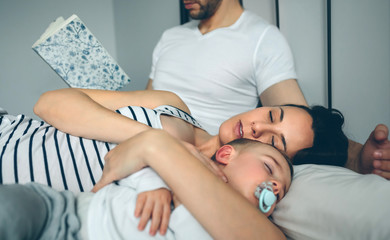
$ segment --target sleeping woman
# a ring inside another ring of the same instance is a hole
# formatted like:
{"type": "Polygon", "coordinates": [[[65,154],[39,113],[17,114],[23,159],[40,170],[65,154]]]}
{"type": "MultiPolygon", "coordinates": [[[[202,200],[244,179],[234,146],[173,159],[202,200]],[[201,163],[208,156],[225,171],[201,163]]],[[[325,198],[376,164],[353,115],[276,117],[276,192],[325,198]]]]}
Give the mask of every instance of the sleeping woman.
{"type": "Polygon", "coordinates": [[[315,163],[325,163],[343,166],[347,156],[347,140],[341,129],[343,118],[339,112],[321,107],[309,108],[291,105],[259,108],[232,117],[221,125],[218,135],[212,136],[202,129],[195,119],[191,117],[189,109],[179,97],[171,92],[159,91],[136,91],[130,92],[78,89],[67,88],[44,93],[38,101],[34,109],[35,113],[47,122],[37,122],[23,115],[16,116],[2,115],[0,122],[0,183],[14,183],[37,182],[48,185],[58,190],[90,191],[100,177],[104,164],[103,159],[106,153],[118,144],[142,131],[152,128],[162,128],[178,139],[192,144],[206,156],[211,157],[219,147],[235,139],[242,138],[252,139],[270,144],[287,153],[290,158],[294,157],[294,164],[310,162],[315,163]],[[332,156],[328,159],[322,156],[332,156]],[[312,157],[314,153],[319,156],[312,157]]]}

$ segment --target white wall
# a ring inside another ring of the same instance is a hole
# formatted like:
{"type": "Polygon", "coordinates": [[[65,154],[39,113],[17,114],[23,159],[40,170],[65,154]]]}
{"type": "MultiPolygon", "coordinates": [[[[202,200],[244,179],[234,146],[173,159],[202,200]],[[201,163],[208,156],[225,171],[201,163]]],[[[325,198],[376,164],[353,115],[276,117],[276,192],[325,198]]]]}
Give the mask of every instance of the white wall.
{"type": "Polygon", "coordinates": [[[23,113],[29,116],[35,116],[32,111],[34,104],[42,93],[49,90],[68,87],[61,79],[31,48],[32,44],[38,39],[48,26],[50,22],[54,20],[59,16],[66,18],[76,13],[115,58],[116,57],[113,5],[112,0],[85,0],[81,1],[75,0],[62,1],[58,0],[0,0],[0,107],[5,108],[10,114],[18,114],[23,113]]]}
{"type": "Polygon", "coordinates": [[[244,8],[249,10],[257,14],[270,23],[276,25],[276,16],[274,0],[260,0],[262,1],[256,0],[243,0],[243,4],[244,8]]]}
{"type": "Polygon", "coordinates": [[[342,1],[334,1],[332,9],[333,13],[332,17],[334,21],[333,28],[333,76],[334,80],[333,91],[334,106],[340,109],[344,114],[347,120],[346,131],[352,139],[358,139],[362,141],[367,137],[376,124],[381,122],[387,124],[390,128],[390,1],[386,0],[344,0],[342,1]]]}
{"type": "Polygon", "coordinates": [[[286,37],[292,49],[296,65],[296,69],[298,74],[298,80],[302,90],[309,104],[312,105],[317,104],[326,106],[327,102],[326,85],[326,36],[325,32],[326,28],[325,14],[324,5],[325,1],[321,0],[294,0],[296,1],[280,0],[280,30],[286,37]]]}
{"type": "Polygon", "coordinates": [[[145,89],[149,75],[151,66],[153,49],[161,36],[162,32],[166,29],[180,24],[179,0],[176,0],[128,0],[124,1],[114,1],[115,20],[115,24],[117,36],[117,41],[118,61],[122,67],[129,75],[133,82],[126,86],[121,90],[138,90],[145,89]]]}

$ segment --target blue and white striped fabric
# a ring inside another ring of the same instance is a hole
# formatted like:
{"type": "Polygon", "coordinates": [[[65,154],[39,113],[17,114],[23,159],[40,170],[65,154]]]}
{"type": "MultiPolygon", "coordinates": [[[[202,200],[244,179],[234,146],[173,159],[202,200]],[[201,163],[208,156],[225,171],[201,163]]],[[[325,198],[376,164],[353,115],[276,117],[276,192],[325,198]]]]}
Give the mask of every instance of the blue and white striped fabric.
{"type": "MultiPolygon", "coordinates": [[[[49,186],[59,190],[70,190],[74,192],[90,191],[95,183],[100,179],[104,163],[104,157],[107,152],[116,146],[115,144],[78,137],[73,136],[62,132],[42,121],[37,121],[23,115],[14,116],[10,115],[0,115],[0,184],[17,183],[38,182],[49,186]]],[[[160,115],[163,114],[178,117],[192,124],[197,127],[202,127],[190,115],[172,106],[161,106],[153,110],[137,106],[120,108],[117,112],[128,117],[148,125],[154,128],[161,128],[160,115]]]]}

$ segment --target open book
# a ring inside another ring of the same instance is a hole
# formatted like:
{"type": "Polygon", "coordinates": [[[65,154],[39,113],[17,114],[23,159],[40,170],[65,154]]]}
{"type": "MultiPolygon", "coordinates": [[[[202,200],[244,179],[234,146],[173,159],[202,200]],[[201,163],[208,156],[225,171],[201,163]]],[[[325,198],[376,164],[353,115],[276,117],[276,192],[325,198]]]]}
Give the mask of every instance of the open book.
{"type": "Polygon", "coordinates": [[[107,51],[85,25],[76,15],[73,15],[65,20],[61,16],[49,26],[39,39],[34,43],[32,47],[41,57],[45,61],[49,64],[68,85],[72,87],[83,88],[97,89],[118,90],[126,84],[130,82],[130,78],[110,55],[107,51]]]}

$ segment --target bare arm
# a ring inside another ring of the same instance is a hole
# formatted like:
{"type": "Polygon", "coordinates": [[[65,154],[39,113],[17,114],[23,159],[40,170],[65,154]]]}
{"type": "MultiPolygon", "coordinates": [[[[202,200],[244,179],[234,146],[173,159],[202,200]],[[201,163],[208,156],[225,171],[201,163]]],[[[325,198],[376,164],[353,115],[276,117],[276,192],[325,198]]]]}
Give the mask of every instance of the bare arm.
{"type": "Polygon", "coordinates": [[[153,81],[152,79],[149,79],[148,84],[147,82],[146,90],[153,90],[153,85],[152,87],[153,81]]]}
{"type": "Polygon", "coordinates": [[[187,208],[215,239],[286,239],[283,234],[266,216],[262,214],[243,197],[213,174],[199,161],[178,141],[162,130],[151,130],[142,133],[120,144],[106,155],[106,163],[102,178],[95,186],[94,191],[115,180],[125,177],[147,165],[153,168],[164,180],[187,208]]]}
{"type": "Polygon", "coordinates": [[[40,117],[47,122],[60,130],[73,135],[105,141],[118,143],[136,134],[149,128],[148,126],[113,112],[117,109],[128,105],[148,107],[152,109],[160,105],[166,104],[175,106],[189,113],[189,109],[179,97],[172,93],[164,91],[133,91],[129,92],[85,89],[66,88],[47,92],[42,95],[34,107],[34,112],[40,117]]]}
{"type": "Polygon", "coordinates": [[[264,91],[260,96],[261,101],[263,106],[269,106],[287,104],[291,104],[308,105],[300,88],[296,80],[294,79],[288,79],[273,85],[264,91]]]}
{"type": "Polygon", "coordinates": [[[363,172],[362,167],[359,160],[360,158],[360,154],[363,146],[362,145],[362,144],[356,142],[349,139],[348,142],[348,159],[345,165],[345,167],[359,173],[366,173],[368,172],[363,172]]]}

